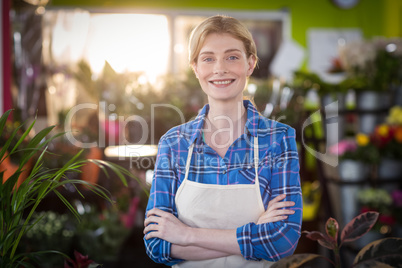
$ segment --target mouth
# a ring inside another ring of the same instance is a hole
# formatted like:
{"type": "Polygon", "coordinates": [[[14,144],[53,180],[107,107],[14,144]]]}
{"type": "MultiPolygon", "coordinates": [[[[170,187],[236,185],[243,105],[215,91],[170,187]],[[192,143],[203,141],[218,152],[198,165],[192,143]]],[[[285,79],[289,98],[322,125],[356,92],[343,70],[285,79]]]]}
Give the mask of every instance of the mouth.
{"type": "Polygon", "coordinates": [[[236,80],[232,79],[228,79],[226,80],[218,80],[208,81],[212,84],[217,85],[228,85],[234,82],[236,80]]]}

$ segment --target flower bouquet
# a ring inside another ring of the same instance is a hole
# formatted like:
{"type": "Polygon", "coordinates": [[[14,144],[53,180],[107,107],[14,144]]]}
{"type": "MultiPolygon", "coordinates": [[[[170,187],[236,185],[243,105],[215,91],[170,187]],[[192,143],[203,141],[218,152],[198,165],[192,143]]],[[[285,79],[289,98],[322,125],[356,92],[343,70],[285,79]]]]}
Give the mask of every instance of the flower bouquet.
{"type": "Polygon", "coordinates": [[[344,180],[352,180],[354,181],[368,179],[370,170],[370,165],[376,163],[378,160],[378,151],[376,147],[370,142],[371,138],[367,135],[362,133],[358,133],[353,139],[346,139],[341,141],[337,144],[333,145],[330,149],[330,153],[334,154],[339,156],[340,163],[338,167],[339,176],[344,180]]]}
{"type": "Polygon", "coordinates": [[[388,117],[387,118],[386,123],[376,126],[371,138],[372,142],[378,149],[379,154],[380,158],[378,169],[378,177],[381,179],[398,179],[402,178],[402,108],[397,106],[392,108],[388,117]]]}

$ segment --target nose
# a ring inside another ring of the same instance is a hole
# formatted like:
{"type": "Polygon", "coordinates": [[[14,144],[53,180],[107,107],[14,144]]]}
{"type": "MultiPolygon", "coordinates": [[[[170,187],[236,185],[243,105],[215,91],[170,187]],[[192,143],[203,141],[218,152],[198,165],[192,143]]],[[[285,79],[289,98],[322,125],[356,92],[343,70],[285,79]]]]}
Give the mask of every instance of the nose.
{"type": "Polygon", "coordinates": [[[226,61],[219,59],[215,61],[214,69],[214,73],[217,74],[222,75],[226,73],[228,73],[227,67],[225,62],[226,61]]]}

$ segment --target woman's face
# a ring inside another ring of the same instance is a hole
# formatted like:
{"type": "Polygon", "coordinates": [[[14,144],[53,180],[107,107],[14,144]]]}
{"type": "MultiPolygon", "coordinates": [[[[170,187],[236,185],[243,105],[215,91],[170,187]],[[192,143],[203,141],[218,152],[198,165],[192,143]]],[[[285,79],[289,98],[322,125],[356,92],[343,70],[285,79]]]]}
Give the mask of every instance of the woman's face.
{"type": "Polygon", "coordinates": [[[224,101],[241,101],[243,98],[243,91],[247,81],[247,77],[251,75],[253,71],[255,61],[254,57],[247,58],[246,52],[243,43],[229,34],[218,34],[214,33],[207,36],[198,56],[197,62],[193,66],[196,75],[204,92],[208,95],[209,100],[224,101]]]}

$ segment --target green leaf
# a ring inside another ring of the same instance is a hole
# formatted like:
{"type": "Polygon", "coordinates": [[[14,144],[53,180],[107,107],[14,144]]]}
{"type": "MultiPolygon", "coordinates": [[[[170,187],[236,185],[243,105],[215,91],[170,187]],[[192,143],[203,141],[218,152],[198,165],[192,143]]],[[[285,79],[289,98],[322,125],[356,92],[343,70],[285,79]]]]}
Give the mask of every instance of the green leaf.
{"type": "Polygon", "coordinates": [[[1,116],[0,121],[0,133],[3,133],[3,130],[8,118],[10,114],[13,110],[11,109],[7,111],[1,116]]]}
{"type": "Polygon", "coordinates": [[[338,222],[333,218],[329,218],[326,223],[325,226],[327,235],[334,241],[336,242],[337,241],[339,226],[338,222]]]}
{"type": "Polygon", "coordinates": [[[306,265],[310,262],[314,260],[319,258],[323,258],[322,256],[315,254],[294,254],[294,255],[283,258],[276,262],[270,267],[275,268],[288,268],[307,267],[311,267],[310,265],[308,266],[304,266],[306,265]]]}
{"type": "Polygon", "coordinates": [[[370,212],[366,212],[359,215],[353,219],[346,225],[342,231],[341,236],[341,244],[345,242],[350,242],[355,240],[359,238],[365,234],[370,231],[376,222],[379,216],[379,212],[372,212],[368,211],[370,212]]]}
{"type": "Polygon", "coordinates": [[[354,263],[354,267],[402,267],[402,238],[391,237],[375,241],[367,245],[359,252],[355,258],[354,263]]]}

